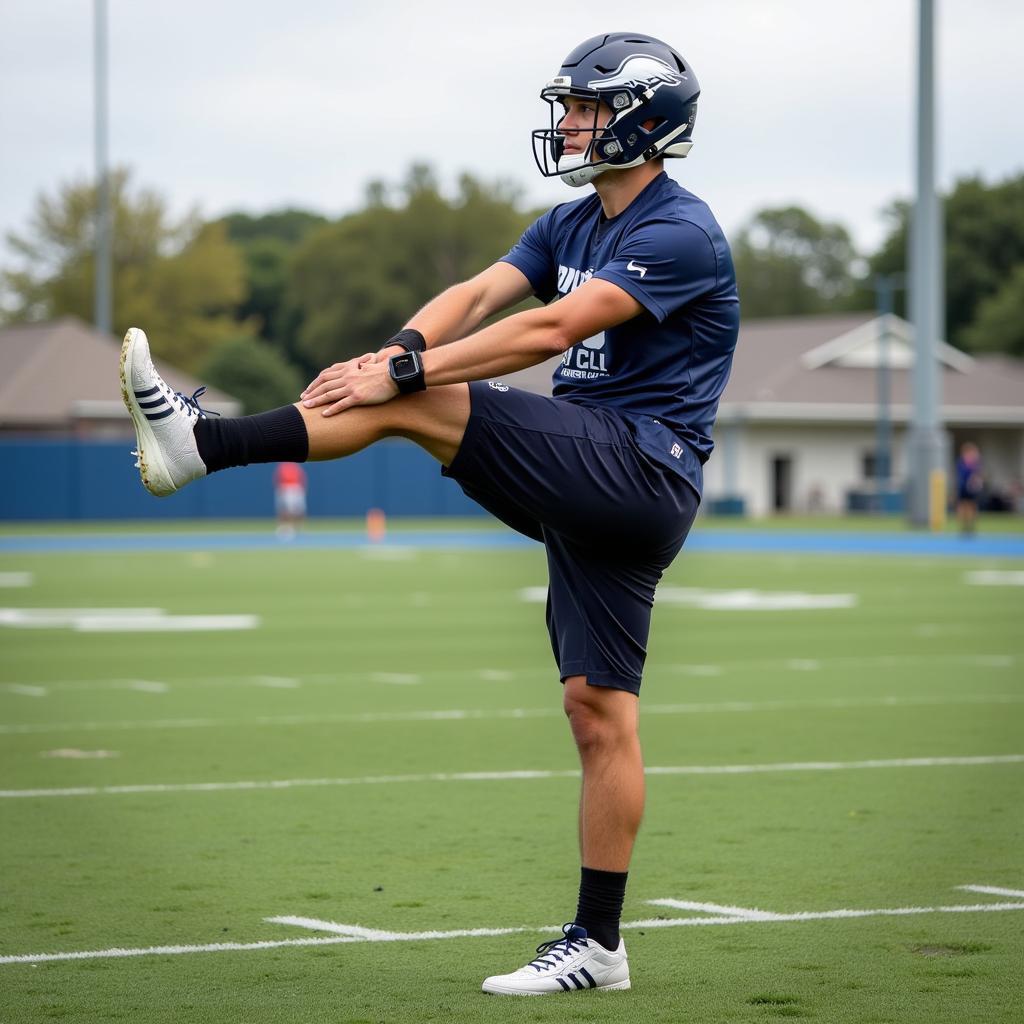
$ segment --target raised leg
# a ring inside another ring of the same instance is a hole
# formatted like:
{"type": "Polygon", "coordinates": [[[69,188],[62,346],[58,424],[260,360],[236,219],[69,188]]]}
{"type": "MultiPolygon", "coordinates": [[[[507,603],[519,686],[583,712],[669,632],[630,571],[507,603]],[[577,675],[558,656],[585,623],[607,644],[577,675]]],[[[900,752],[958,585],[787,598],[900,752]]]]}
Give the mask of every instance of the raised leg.
{"type": "Polygon", "coordinates": [[[305,423],[309,439],[309,460],[314,461],[332,460],[350,455],[387,436],[403,436],[417,443],[444,465],[450,465],[462,442],[470,412],[469,387],[465,384],[453,384],[399,397],[385,404],[355,407],[329,417],[323,415],[321,409],[296,406],[305,423]]]}

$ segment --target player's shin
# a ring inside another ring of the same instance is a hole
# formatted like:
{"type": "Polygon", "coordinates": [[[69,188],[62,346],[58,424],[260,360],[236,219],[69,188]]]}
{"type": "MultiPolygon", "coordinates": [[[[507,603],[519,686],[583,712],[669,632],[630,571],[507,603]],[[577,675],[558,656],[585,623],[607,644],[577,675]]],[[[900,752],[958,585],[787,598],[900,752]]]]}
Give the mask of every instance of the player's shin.
{"type": "Polygon", "coordinates": [[[290,405],[251,416],[233,418],[201,419],[195,423],[193,430],[199,453],[209,473],[226,468],[254,463],[285,462],[305,462],[309,455],[309,439],[304,418],[295,406],[290,405]]]}

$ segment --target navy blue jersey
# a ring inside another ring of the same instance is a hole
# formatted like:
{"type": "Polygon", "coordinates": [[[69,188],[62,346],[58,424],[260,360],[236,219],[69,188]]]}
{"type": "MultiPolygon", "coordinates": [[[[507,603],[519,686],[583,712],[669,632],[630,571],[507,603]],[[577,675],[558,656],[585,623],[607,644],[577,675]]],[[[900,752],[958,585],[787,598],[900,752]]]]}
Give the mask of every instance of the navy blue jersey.
{"type": "Polygon", "coordinates": [[[635,422],[638,442],[644,451],[700,484],[701,467],[712,451],[711,429],[730,369],[738,331],[739,305],[731,253],[724,235],[707,205],[662,172],[619,216],[606,218],[597,194],[553,208],[532,224],[504,259],[526,275],[537,297],[546,302],[567,294],[592,277],[610,281],[633,296],[644,308],[642,315],[568,349],[553,376],[553,396],[572,402],[610,406],[635,422]]]}

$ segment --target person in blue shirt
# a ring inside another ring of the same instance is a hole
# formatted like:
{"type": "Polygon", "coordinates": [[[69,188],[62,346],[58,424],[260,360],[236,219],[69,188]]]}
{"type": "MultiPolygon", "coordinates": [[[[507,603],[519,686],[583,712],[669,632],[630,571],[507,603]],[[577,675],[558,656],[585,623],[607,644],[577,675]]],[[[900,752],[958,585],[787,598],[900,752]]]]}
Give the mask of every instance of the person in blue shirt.
{"type": "Polygon", "coordinates": [[[485,979],[483,990],[497,994],[540,994],[630,987],[629,966],[619,926],[629,864],[644,805],[644,772],[638,733],[638,701],[656,584],[685,541],[700,499],[703,464],[712,452],[712,427],[736,344],[739,308],[730,248],[707,205],[666,175],[663,163],[690,152],[699,87],[693,70],[671,46],[643,34],[615,33],[592,37],[573,50],[540,94],[551,112],[549,126],[533,132],[534,156],[542,174],[594,190],[541,216],[499,262],[434,298],[377,351],[324,369],[293,405],[246,418],[207,419],[196,398],[173,393],[153,367],[143,331],[129,329],[122,353],[122,390],[138,434],[138,465],[146,488],[161,497],[208,473],[245,463],[341,459],[386,436],[406,436],[427,450],[466,493],[511,527],[544,544],[549,570],[546,622],[583,775],[579,812],[581,881],[575,918],[523,968],[485,979]],[[525,393],[493,379],[556,356],[552,397],[525,393]],[[543,304],[481,328],[486,319],[532,295],[543,304]]]}
{"type": "Polygon", "coordinates": [[[956,512],[962,536],[971,536],[975,532],[979,503],[983,489],[982,465],[980,451],[976,445],[967,441],[961,446],[956,465],[956,512]]]}

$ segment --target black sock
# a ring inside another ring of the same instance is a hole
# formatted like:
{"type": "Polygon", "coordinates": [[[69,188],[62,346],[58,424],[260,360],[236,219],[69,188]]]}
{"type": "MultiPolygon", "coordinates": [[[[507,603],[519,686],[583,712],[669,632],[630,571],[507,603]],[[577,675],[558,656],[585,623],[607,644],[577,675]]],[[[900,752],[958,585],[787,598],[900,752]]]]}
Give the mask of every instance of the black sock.
{"type": "Polygon", "coordinates": [[[629,872],[613,872],[582,867],[578,906],[574,923],[585,929],[590,937],[609,950],[615,950],[619,943],[619,927],[627,880],[629,872]]]}
{"type": "Polygon", "coordinates": [[[295,406],[289,405],[271,411],[250,416],[234,418],[199,418],[193,428],[199,454],[209,473],[226,468],[254,463],[281,462],[303,462],[307,460],[309,446],[308,435],[302,415],[295,406]]]}

